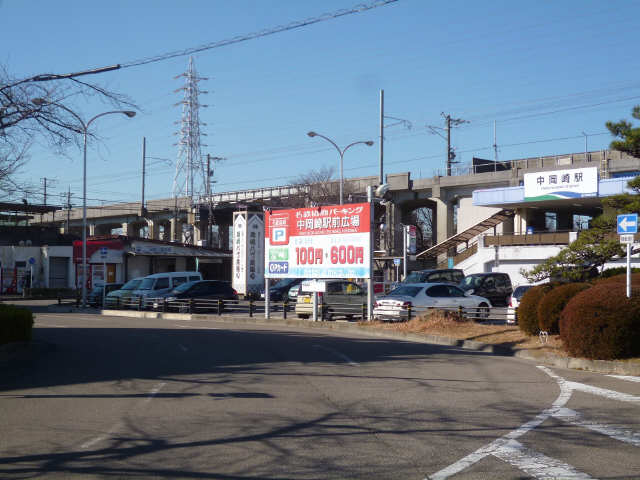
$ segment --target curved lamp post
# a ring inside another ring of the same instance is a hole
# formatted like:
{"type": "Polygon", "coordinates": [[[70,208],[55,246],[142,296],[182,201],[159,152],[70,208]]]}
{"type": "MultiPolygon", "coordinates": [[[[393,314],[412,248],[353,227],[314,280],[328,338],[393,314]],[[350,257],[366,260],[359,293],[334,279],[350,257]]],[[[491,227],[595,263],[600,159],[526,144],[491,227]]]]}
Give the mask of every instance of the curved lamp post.
{"type": "Polygon", "coordinates": [[[351,147],[355,145],[362,144],[369,146],[373,146],[374,142],[369,140],[367,141],[360,141],[354,142],[348,145],[344,149],[340,149],[336,143],[327,137],[318,133],[311,131],[306,134],[312,138],[317,136],[324,139],[330,143],[335,147],[338,152],[340,156],[340,176],[339,193],[340,205],[343,205],[343,186],[344,182],[343,171],[343,157],[345,152],[351,147]]]}
{"type": "MultiPolygon", "coordinates": [[[[42,98],[33,98],[32,103],[38,106],[49,105],[54,105],[66,111],[76,118],[82,128],[79,132],[83,134],[84,145],[83,146],[83,204],[82,237],[82,308],[86,307],[87,292],[86,288],[87,272],[86,237],[86,225],[87,221],[86,214],[86,182],[87,178],[86,173],[87,143],[88,129],[92,122],[100,117],[111,114],[123,114],[130,118],[134,117],[137,112],[121,110],[103,112],[93,117],[85,123],[80,116],[67,107],[58,103],[49,101],[42,98]]],[[[104,276],[104,281],[106,285],[106,272],[103,272],[104,276]]]]}

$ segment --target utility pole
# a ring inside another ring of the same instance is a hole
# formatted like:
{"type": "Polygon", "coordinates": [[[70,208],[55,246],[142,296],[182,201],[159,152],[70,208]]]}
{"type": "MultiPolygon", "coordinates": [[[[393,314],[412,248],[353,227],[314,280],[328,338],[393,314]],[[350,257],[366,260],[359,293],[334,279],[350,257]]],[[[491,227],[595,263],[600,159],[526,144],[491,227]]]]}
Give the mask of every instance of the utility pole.
{"type": "Polygon", "coordinates": [[[146,137],[143,137],[142,154],[142,184],[141,201],[141,205],[140,216],[146,216],[145,201],[145,179],[146,171],[145,173],[146,161],[146,137]]]}
{"type": "Polygon", "coordinates": [[[380,91],[380,143],[379,141],[380,149],[380,162],[379,183],[381,186],[384,182],[383,165],[384,139],[384,91],[382,88],[380,91]]]}
{"type": "Polygon", "coordinates": [[[207,196],[208,209],[207,232],[207,246],[211,247],[213,237],[211,231],[213,223],[213,213],[212,196],[211,185],[213,181],[211,178],[214,172],[211,168],[211,161],[221,161],[226,159],[223,157],[211,157],[210,154],[207,154],[207,160],[206,183],[205,188],[207,196]]]}
{"type": "Polygon", "coordinates": [[[65,233],[69,234],[70,214],[71,206],[70,199],[71,197],[70,186],[68,187],[67,198],[67,202],[66,206],[67,212],[67,217],[66,224],[65,233]]]}
{"type": "Polygon", "coordinates": [[[443,112],[442,114],[444,117],[446,122],[447,138],[447,176],[451,176],[451,167],[452,163],[458,163],[453,161],[456,157],[455,153],[451,147],[451,129],[452,125],[457,126],[464,123],[469,123],[466,121],[461,119],[453,118],[448,114],[446,116],[443,112]]]}
{"type": "Polygon", "coordinates": [[[494,151],[494,172],[497,171],[498,154],[497,139],[497,135],[496,122],[494,119],[494,141],[493,145],[494,151]]]}
{"type": "Polygon", "coordinates": [[[451,165],[458,162],[453,161],[456,156],[451,144],[451,128],[458,126],[464,123],[469,123],[468,121],[457,118],[452,118],[449,114],[441,113],[445,120],[445,128],[428,125],[426,126],[432,133],[437,135],[444,139],[447,143],[446,168],[446,175],[451,177],[451,165]],[[439,131],[446,130],[446,137],[441,134],[439,131]]]}

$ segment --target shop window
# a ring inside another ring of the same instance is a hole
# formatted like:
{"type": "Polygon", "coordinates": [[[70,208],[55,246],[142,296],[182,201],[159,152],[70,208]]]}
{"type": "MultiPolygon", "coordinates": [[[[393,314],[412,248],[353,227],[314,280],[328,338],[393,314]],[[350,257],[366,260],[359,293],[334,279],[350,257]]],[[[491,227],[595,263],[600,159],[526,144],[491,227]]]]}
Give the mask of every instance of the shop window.
{"type": "Polygon", "coordinates": [[[556,231],[557,229],[557,214],[554,212],[545,212],[545,230],[550,231],[556,231]]]}

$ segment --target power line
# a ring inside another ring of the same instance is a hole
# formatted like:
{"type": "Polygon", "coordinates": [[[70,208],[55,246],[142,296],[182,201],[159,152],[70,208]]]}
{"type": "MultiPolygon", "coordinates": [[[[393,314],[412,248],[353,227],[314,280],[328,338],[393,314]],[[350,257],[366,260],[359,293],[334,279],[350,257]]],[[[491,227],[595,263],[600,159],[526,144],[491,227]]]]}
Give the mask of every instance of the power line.
{"type": "Polygon", "coordinates": [[[341,17],[363,12],[397,2],[399,0],[377,0],[367,4],[360,4],[348,9],[344,9],[303,20],[295,21],[283,26],[279,26],[244,35],[238,36],[228,39],[217,41],[178,51],[170,52],[129,62],[122,63],[121,68],[128,68],[147,64],[162,61],[176,57],[192,55],[199,52],[239,43],[246,41],[300,28],[341,17]]]}

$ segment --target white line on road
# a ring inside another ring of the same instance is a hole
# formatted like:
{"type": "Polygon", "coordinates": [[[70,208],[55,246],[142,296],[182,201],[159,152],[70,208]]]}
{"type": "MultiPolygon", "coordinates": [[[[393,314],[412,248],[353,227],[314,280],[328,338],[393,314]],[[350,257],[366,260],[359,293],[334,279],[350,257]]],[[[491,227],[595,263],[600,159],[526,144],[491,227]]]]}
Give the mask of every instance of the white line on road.
{"type": "Polygon", "coordinates": [[[572,390],[576,390],[600,396],[614,400],[632,403],[640,403],[640,396],[636,396],[615,391],[592,386],[575,382],[566,382],[568,387],[572,390]]]}
{"type": "Polygon", "coordinates": [[[314,345],[314,348],[318,348],[319,349],[324,350],[340,358],[349,364],[353,366],[358,366],[360,365],[356,362],[355,362],[345,355],[331,348],[325,346],[319,345],[314,345]]]}
{"type": "MultiPolygon", "coordinates": [[[[96,444],[108,438],[119,429],[123,426],[123,422],[117,422],[105,433],[98,436],[84,443],[79,447],[82,449],[87,449],[96,444]]],[[[162,382],[155,385],[150,391],[148,395],[145,399],[142,404],[146,404],[151,401],[166,384],[166,382],[162,382]]]]}
{"type": "Polygon", "coordinates": [[[613,375],[607,375],[607,376],[623,380],[635,382],[639,382],[640,384],[640,377],[638,376],[633,376],[613,375]]]}
{"type": "Polygon", "coordinates": [[[187,352],[188,350],[188,348],[181,344],[178,344],[178,345],[182,351],[187,352]]]}
{"type": "Polygon", "coordinates": [[[562,408],[552,416],[573,425],[591,430],[602,434],[623,442],[631,444],[640,448],[640,432],[634,432],[633,430],[620,428],[616,426],[606,425],[584,420],[581,414],[568,408],[562,408]]]}
{"type": "Polygon", "coordinates": [[[214,330],[219,330],[219,328],[209,327],[200,327],[192,325],[184,325],[174,324],[174,326],[181,328],[197,329],[214,330]]]}
{"type": "Polygon", "coordinates": [[[60,325],[44,323],[36,323],[34,326],[34,327],[39,328],[47,327],[60,328],[68,328],[68,326],[64,325],[60,325]]]}
{"type": "Polygon", "coordinates": [[[521,444],[514,440],[510,440],[507,444],[497,448],[492,454],[498,458],[523,471],[537,479],[546,480],[562,479],[565,480],[590,480],[594,478],[587,474],[579,471],[569,465],[530,449],[526,448],[521,444]]]}

